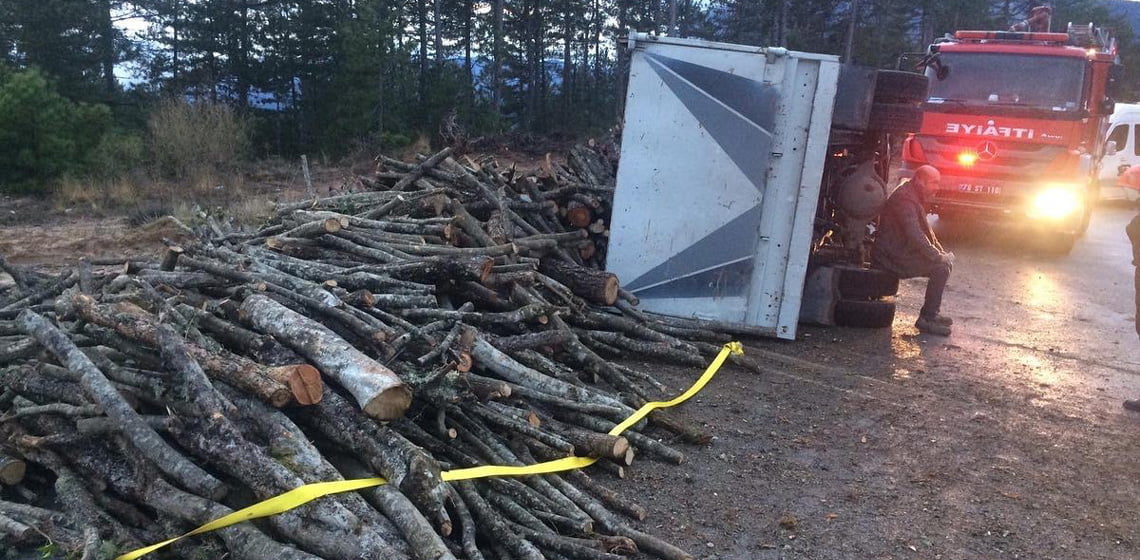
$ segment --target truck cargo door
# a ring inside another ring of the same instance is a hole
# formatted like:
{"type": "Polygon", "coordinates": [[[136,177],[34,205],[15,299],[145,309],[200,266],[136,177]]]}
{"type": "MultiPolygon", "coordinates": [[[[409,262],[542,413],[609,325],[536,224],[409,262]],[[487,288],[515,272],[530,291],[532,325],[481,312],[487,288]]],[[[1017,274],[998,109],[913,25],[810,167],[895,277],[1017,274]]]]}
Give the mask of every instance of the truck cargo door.
{"type": "Polygon", "coordinates": [[[648,310],[671,315],[742,322],[769,329],[774,337],[794,338],[839,69],[836,57],[684,39],[633,35],[632,55],[607,266],[648,310]]]}

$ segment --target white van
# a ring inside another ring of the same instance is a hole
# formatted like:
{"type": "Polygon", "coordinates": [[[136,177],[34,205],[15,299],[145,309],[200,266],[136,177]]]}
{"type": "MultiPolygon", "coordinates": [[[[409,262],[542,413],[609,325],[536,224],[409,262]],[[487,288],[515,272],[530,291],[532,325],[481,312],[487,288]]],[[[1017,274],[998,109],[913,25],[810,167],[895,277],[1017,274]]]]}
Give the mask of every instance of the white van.
{"type": "Polygon", "coordinates": [[[1101,200],[1124,199],[1131,199],[1135,197],[1135,191],[1116,186],[1117,177],[1131,165],[1140,165],[1140,104],[1115,103],[1114,113],[1110,116],[1106,141],[1115,143],[1116,153],[1107,150],[1101,162],[1100,181],[1100,196],[1101,200]]]}

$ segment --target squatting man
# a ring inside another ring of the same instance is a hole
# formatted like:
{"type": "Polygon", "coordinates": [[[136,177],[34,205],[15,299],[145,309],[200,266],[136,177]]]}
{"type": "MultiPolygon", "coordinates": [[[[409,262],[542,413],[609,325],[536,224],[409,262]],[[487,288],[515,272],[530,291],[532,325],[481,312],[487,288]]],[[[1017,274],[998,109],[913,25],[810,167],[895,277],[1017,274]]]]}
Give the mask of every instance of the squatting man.
{"type": "Polygon", "coordinates": [[[900,186],[890,195],[881,212],[871,258],[873,267],[890,272],[901,278],[928,277],[924,302],[915,326],[920,332],[946,336],[951,334],[952,319],[940,314],[943,293],[953,267],[954,254],[944,250],[926,219],[928,201],[939,188],[940,172],[932,166],[924,165],[916,169],[913,178],[900,186]]]}

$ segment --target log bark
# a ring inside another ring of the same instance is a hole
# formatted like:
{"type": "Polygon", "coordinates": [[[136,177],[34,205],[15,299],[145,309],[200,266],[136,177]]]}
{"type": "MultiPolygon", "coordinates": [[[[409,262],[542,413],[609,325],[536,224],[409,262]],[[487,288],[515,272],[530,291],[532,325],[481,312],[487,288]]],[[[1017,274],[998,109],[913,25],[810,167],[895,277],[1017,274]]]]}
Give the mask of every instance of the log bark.
{"type": "Polygon", "coordinates": [[[56,296],[77,283],[79,279],[79,275],[73,270],[68,270],[60,276],[54,281],[41,288],[37,288],[36,290],[21,298],[0,307],[0,312],[17,311],[26,307],[32,304],[38,303],[48,298],[56,296]]]}
{"type": "Polygon", "coordinates": [[[551,394],[567,400],[585,401],[620,406],[620,402],[594,390],[569,384],[542,374],[519,363],[481,338],[477,338],[473,348],[473,356],[478,364],[494,372],[507,381],[551,394]]]}
{"type": "Polygon", "coordinates": [[[474,519],[458,491],[453,485],[449,485],[449,491],[450,501],[461,524],[461,536],[462,548],[467,560],[483,560],[484,558],[476,542],[477,528],[475,524],[474,519]]]}
{"type": "Polygon", "coordinates": [[[30,283],[29,278],[21,267],[9,263],[4,255],[0,254],[0,269],[9,274],[13,279],[18,290],[25,293],[31,291],[32,284],[30,283]]]}
{"type": "MultiPolygon", "coordinates": [[[[250,392],[276,407],[280,407],[292,404],[313,404],[320,395],[319,389],[321,384],[319,373],[306,363],[275,367],[267,367],[237,355],[226,352],[211,352],[190,343],[188,350],[194,358],[209,374],[250,392]]],[[[79,315],[92,323],[112,329],[121,335],[144,343],[152,347],[158,347],[157,323],[151,316],[141,309],[129,304],[121,303],[108,308],[95,305],[94,300],[86,296],[79,295],[71,299],[74,307],[79,315]]]]}
{"type": "Polygon", "coordinates": [[[202,289],[226,287],[234,284],[225,279],[206,273],[153,270],[148,269],[139,272],[138,277],[143,279],[154,285],[166,285],[181,289],[202,289]]]}
{"type": "MultiPolygon", "coordinates": [[[[457,560],[426,518],[415,508],[405,495],[392,486],[386,485],[362,490],[362,495],[393,522],[400,530],[409,545],[411,555],[417,560],[457,560]]],[[[372,475],[357,463],[349,461],[337,467],[349,478],[364,478],[372,475]]]]}
{"type": "Polygon", "coordinates": [[[344,227],[341,220],[332,217],[305,223],[283,233],[280,237],[291,238],[309,238],[327,234],[334,234],[339,231],[344,227]]]}
{"type": "Polygon", "coordinates": [[[124,428],[124,433],[139,452],[155,463],[164,473],[196,493],[219,500],[227,491],[224,484],[184,457],[171,447],[140,418],[138,414],[125,403],[112,384],[78,348],[60,331],[43,317],[31,311],[25,311],[19,316],[18,321],[22,329],[38,341],[72,371],[78,375],[87,395],[104,409],[106,414],[120,422],[124,428]]]}
{"type": "Polygon", "coordinates": [[[271,335],[314,363],[321,372],[335,380],[349,391],[366,414],[380,420],[390,420],[402,416],[411,403],[411,391],[394,372],[365,355],[324,326],[301,315],[264,296],[252,295],[242,303],[241,312],[256,329],[271,335]]]}
{"type": "Polygon", "coordinates": [[[0,371],[0,386],[10,389],[16,393],[28,397],[40,397],[47,401],[78,406],[90,404],[90,400],[83,392],[81,387],[74,379],[68,380],[58,379],[44,375],[38,375],[37,368],[29,365],[10,366],[0,371]]]}
{"type": "Polygon", "coordinates": [[[175,270],[178,258],[184,253],[184,249],[179,246],[168,246],[164,254],[161,262],[159,268],[162,271],[171,271],[175,270]]]}
{"type": "MultiPolygon", "coordinates": [[[[73,526],[93,526],[102,528],[105,534],[109,532],[110,539],[127,548],[137,548],[143,544],[137,537],[137,532],[129,530],[124,523],[138,522],[140,517],[145,524],[150,521],[135,510],[128,511],[122,508],[112,514],[109,508],[101,505],[89,489],[92,485],[92,481],[86,479],[66,464],[65,460],[56,453],[42,449],[30,449],[26,446],[18,448],[28,459],[53,472],[56,478],[53,484],[56,500],[68,517],[73,526]]],[[[13,435],[21,432],[17,430],[13,435]]]]}
{"type": "Polygon", "coordinates": [[[453,148],[449,146],[443,149],[429,157],[410,171],[392,187],[392,191],[400,191],[410,185],[425,174],[429,170],[433,168],[443,161],[451,156],[453,148]]]}
{"type": "MultiPolygon", "coordinates": [[[[74,453],[68,454],[90,478],[104,481],[120,494],[132,498],[165,516],[198,525],[229,514],[232,510],[212,500],[186,492],[147,472],[145,467],[107,449],[93,449],[85,454],[74,453]]],[[[252,560],[318,560],[322,558],[275,541],[264,534],[252,524],[244,523],[221,529],[217,533],[235,556],[252,560]]]]}
{"type": "Polygon", "coordinates": [[[468,481],[459,481],[455,485],[465,502],[471,509],[477,522],[495,539],[508,547],[512,556],[519,560],[546,560],[540,551],[527,541],[511,531],[502,518],[498,516],[490,504],[485,501],[476,491],[472,482],[468,481]]]}
{"type": "Polygon", "coordinates": [[[617,277],[613,274],[595,269],[577,266],[565,262],[552,259],[541,259],[539,266],[539,271],[548,276],[567,286],[577,295],[591,302],[606,305],[612,305],[617,301],[619,285],[617,277]]]}
{"type": "Polygon", "coordinates": [[[278,215],[286,215],[296,210],[321,208],[330,209],[342,209],[346,207],[361,206],[386,202],[394,197],[399,193],[383,191],[385,192],[370,192],[354,193],[292,203],[278,205],[277,210],[278,215]]]}
{"type": "Polygon", "coordinates": [[[43,538],[39,531],[34,528],[2,514],[0,514],[0,533],[7,536],[6,540],[11,539],[11,542],[23,544],[27,544],[35,542],[41,542],[43,538]]]}
{"type": "Polygon", "coordinates": [[[487,422],[532,438],[562,452],[567,456],[573,454],[575,450],[575,446],[565,439],[557,435],[546,432],[524,421],[514,417],[498,413],[476,403],[465,407],[466,411],[482,419],[487,422]]]}
{"type": "Polygon", "coordinates": [[[300,418],[323,434],[328,440],[333,441],[352,451],[365,462],[367,466],[387,479],[389,483],[398,488],[424,511],[434,515],[444,535],[450,533],[450,520],[446,515],[443,502],[446,492],[441,477],[439,464],[422,450],[392,430],[350,410],[342,397],[329,390],[323,403],[304,411],[300,418]]]}

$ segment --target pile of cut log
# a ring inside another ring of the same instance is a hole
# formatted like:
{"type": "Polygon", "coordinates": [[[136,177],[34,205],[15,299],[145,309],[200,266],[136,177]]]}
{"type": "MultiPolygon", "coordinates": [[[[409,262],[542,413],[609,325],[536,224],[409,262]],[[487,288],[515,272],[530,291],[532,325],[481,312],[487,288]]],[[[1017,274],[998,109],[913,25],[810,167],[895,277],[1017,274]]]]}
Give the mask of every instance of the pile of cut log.
{"type": "Polygon", "coordinates": [[[601,268],[615,162],[600,148],[581,146],[570,152],[568,162],[527,174],[486,161],[456,160],[447,149],[411,164],[383,159],[383,170],[365,180],[373,190],[280,205],[277,220],[253,232],[220,232],[189,247],[170,245],[164,254],[111,267],[85,261],[54,275],[0,261],[13,282],[0,290],[0,541],[26,547],[52,542],[58,552],[99,559],[174,536],[247,505],[311,482],[382,475],[389,485],[320,499],[254,524],[245,523],[173,544],[177,556],[255,559],[610,559],[643,554],[669,559],[690,558],[684,551],[635,527],[646,511],[598,481],[623,474],[637,456],[680,464],[683,452],[658,438],[701,443],[708,436],[663,410],[619,437],[606,433],[639,406],[670,393],[648,372],[610,360],[621,358],[658,359],[700,370],[731,336],[754,333],[748,327],[650,315],[601,268]],[[440,472],[474,465],[526,465],[573,454],[602,458],[586,472],[445,483],[440,472]]]}

